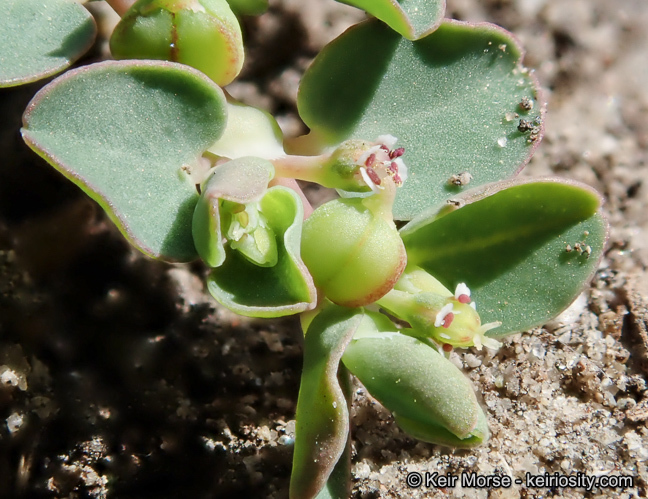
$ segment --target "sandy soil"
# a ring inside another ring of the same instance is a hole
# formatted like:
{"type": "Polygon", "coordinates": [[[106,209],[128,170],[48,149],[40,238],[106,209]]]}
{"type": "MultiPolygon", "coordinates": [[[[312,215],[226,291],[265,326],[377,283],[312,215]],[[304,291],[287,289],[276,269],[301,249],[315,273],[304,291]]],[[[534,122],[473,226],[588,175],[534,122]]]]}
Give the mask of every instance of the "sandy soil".
{"type": "MultiPolygon", "coordinates": [[[[170,266],[149,260],[132,250],[96,206],[24,146],[18,135],[21,111],[40,85],[0,91],[2,161],[0,165],[0,497],[87,497],[130,498],[215,497],[286,498],[291,464],[295,406],[301,367],[301,334],[296,319],[260,321],[237,317],[215,304],[202,290],[202,265],[170,266]]],[[[510,337],[496,354],[468,350],[453,354],[480,393],[493,435],[487,445],[471,451],[457,451],[415,441],[398,430],[389,415],[357,385],[353,421],[353,498],[440,497],[646,497],[648,486],[648,281],[644,270],[648,261],[648,4],[643,0],[449,0],[448,16],[465,20],[494,22],[512,31],[527,49],[526,65],[535,69],[549,101],[545,139],[524,174],[565,176],[587,182],[605,195],[612,229],[609,249],[590,287],[563,316],[542,328],[510,337]],[[632,475],[635,487],[624,489],[556,489],[515,485],[508,489],[409,489],[405,483],[408,472],[503,474],[522,479],[526,474],[583,472],[589,476],[632,475]]],[[[249,55],[241,80],[230,87],[232,94],[274,112],[288,136],[304,131],[295,113],[295,97],[300,74],[322,45],[362,17],[362,13],[330,1],[275,0],[266,16],[245,21],[249,55]]],[[[100,57],[105,48],[99,44],[84,63],[100,57]]]]}

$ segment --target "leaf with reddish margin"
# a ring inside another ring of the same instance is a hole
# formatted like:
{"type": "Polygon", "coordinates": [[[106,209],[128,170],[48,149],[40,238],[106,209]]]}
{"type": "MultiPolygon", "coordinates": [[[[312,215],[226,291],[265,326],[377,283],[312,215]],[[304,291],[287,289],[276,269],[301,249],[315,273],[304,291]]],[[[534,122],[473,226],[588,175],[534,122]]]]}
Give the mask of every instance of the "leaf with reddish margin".
{"type": "Polygon", "coordinates": [[[446,19],[434,33],[414,42],[404,39],[379,21],[371,20],[353,27],[324,48],[304,75],[298,97],[299,114],[311,130],[311,134],[293,143],[294,147],[310,146],[308,153],[317,154],[348,139],[375,140],[379,135],[392,134],[405,149],[403,158],[409,169],[408,179],[398,193],[394,208],[395,219],[407,220],[466,189],[448,182],[453,175],[466,171],[472,175],[471,186],[482,185],[508,177],[518,172],[529,159],[541,138],[544,107],[535,78],[520,65],[522,51],[511,34],[492,24],[469,24],[446,19]],[[530,121],[540,118],[535,131],[520,132],[515,114],[530,121]],[[528,101],[534,109],[525,109],[519,104],[528,101]]]}
{"type": "Polygon", "coordinates": [[[109,61],[68,72],[45,87],[33,98],[23,117],[23,138],[30,147],[100,204],[127,239],[137,248],[151,257],[172,261],[188,261],[197,257],[191,231],[193,213],[198,197],[194,183],[186,170],[200,160],[201,154],[215,142],[225,128],[226,104],[222,90],[203,74],[186,66],[174,63],[150,61],[109,61]]]}
{"type": "Polygon", "coordinates": [[[93,17],[85,8],[78,3],[66,0],[3,0],[0,4],[0,87],[11,87],[39,80],[55,74],[65,69],[82,56],[92,45],[95,39],[97,28],[93,17]]]}
{"type": "Polygon", "coordinates": [[[607,222],[598,211],[602,201],[600,194],[580,183],[558,179],[516,179],[489,185],[467,193],[457,201],[466,205],[452,211],[446,209],[424,213],[400,230],[408,253],[408,261],[425,269],[450,290],[462,282],[468,285],[483,323],[500,321],[503,325],[488,332],[487,336],[500,337],[544,324],[570,305],[593,275],[603,254],[607,238],[607,222]],[[568,251],[568,246],[575,247],[577,242],[589,251],[568,251]]]}

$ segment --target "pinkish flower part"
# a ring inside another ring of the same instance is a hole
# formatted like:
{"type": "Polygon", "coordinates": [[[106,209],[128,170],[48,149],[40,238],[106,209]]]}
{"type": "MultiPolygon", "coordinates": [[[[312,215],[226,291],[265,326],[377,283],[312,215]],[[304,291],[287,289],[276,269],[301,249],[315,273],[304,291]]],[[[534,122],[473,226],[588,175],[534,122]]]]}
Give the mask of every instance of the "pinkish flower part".
{"type": "Polygon", "coordinates": [[[465,283],[459,283],[456,288],[454,296],[455,296],[455,299],[461,303],[467,304],[471,302],[470,296],[471,294],[470,290],[465,283]]]}
{"type": "Polygon", "coordinates": [[[365,183],[370,187],[373,192],[378,192],[378,187],[386,177],[390,177],[396,186],[400,187],[407,178],[407,167],[401,157],[406,150],[402,147],[394,149],[397,139],[390,135],[382,135],[377,138],[375,143],[360,155],[354,163],[359,166],[360,175],[365,183]]]}
{"type": "Polygon", "coordinates": [[[448,303],[443,306],[436,316],[434,326],[437,327],[449,327],[449,324],[445,326],[446,318],[449,314],[452,314],[452,319],[450,319],[450,323],[454,317],[454,312],[452,303],[448,303]]]}

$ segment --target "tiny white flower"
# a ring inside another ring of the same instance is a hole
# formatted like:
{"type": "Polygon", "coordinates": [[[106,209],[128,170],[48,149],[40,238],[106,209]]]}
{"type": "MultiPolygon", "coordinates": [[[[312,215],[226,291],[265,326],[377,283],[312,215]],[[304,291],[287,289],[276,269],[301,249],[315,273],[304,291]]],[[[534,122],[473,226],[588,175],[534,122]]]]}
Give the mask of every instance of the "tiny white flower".
{"type": "Polygon", "coordinates": [[[459,283],[456,288],[455,293],[455,298],[459,300],[459,296],[463,295],[467,295],[469,297],[471,296],[471,292],[470,290],[465,283],[459,283]]]}
{"type": "Polygon", "coordinates": [[[402,158],[403,157],[399,157],[394,160],[398,167],[398,174],[400,178],[403,183],[407,180],[408,174],[408,169],[402,158]]]}
{"type": "Polygon", "coordinates": [[[387,135],[381,135],[375,140],[380,144],[385,145],[388,149],[392,150],[397,142],[398,140],[397,138],[389,134],[385,134],[387,135]]]}
{"type": "Polygon", "coordinates": [[[375,145],[366,150],[361,156],[357,159],[356,164],[362,167],[364,167],[368,158],[372,155],[370,154],[375,154],[379,151],[381,150],[380,145],[375,145]]]}
{"type": "Polygon", "coordinates": [[[435,320],[434,326],[438,328],[442,326],[444,322],[447,315],[451,313],[453,313],[453,304],[451,303],[447,303],[437,314],[435,320]]]}
{"type": "Polygon", "coordinates": [[[374,193],[376,193],[380,192],[380,187],[375,184],[368,175],[365,167],[360,167],[360,172],[362,177],[364,181],[371,189],[374,193]]]}

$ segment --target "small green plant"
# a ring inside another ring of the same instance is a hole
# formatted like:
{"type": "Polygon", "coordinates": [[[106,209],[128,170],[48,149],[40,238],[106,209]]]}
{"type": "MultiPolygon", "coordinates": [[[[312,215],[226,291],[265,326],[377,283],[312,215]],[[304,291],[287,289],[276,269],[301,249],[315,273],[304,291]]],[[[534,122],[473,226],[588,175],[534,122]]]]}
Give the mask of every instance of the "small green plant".
{"type": "MultiPolygon", "coordinates": [[[[607,225],[599,210],[602,198],[587,186],[563,179],[516,179],[542,138],[545,107],[534,75],[521,65],[522,52],[514,38],[500,27],[443,19],[445,4],[441,0],[383,1],[345,0],[375,17],[354,26],[323,49],[302,78],[297,110],[311,133],[286,142],[269,114],[232,99],[218,87],[234,80],[243,62],[242,36],[236,15],[261,13],[268,5],[262,0],[139,0],[131,6],[111,1],[122,17],[109,42],[116,59],[71,70],[41,89],[26,109],[22,134],[29,146],[101,205],[126,238],[147,256],[171,262],[186,262],[200,257],[211,269],[206,286],[217,301],[239,314],[270,318],[302,313],[304,364],[298,403],[291,498],[348,496],[350,373],[357,377],[408,434],[425,441],[456,447],[478,446],[489,438],[487,420],[466,377],[446,357],[453,347],[499,348],[499,338],[543,324],[569,306],[595,271],[606,243],[607,225]],[[295,180],[313,182],[338,191],[341,197],[312,210],[295,180]]],[[[6,87],[46,77],[70,65],[93,42],[94,21],[80,4],[65,0],[7,0],[0,7],[0,82],[6,87]]]]}

